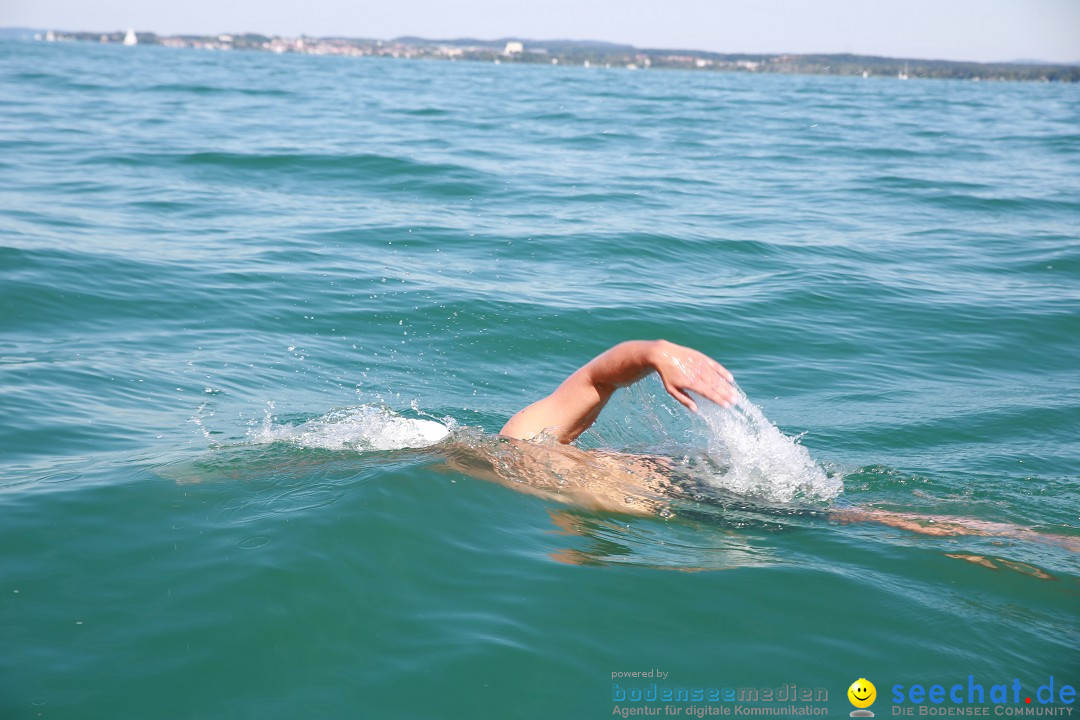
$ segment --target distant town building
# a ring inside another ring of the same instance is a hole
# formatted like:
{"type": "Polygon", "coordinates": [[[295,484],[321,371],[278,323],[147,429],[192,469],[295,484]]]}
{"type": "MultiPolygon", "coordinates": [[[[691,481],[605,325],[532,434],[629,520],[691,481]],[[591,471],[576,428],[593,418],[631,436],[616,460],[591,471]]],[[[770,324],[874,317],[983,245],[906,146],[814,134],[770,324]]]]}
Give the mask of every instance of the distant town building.
{"type": "Polygon", "coordinates": [[[518,41],[508,41],[502,54],[508,56],[524,53],[524,48],[523,43],[518,41]]]}

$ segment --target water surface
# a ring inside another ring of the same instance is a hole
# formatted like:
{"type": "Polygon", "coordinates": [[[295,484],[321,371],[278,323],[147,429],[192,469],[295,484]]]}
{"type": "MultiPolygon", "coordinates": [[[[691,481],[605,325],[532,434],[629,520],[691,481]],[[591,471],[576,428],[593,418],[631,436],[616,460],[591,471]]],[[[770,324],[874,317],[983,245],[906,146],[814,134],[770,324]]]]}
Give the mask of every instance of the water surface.
{"type": "MultiPolygon", "coordinates": [[[[444,466],[443,451],[394,435],[400,417],[444,422],[457,442],[489,443],[507,418],[598,352],[623,339],[667,337],[723,361],[767,418],[798,442],[839,495],[794,499],[819,509],[869,507],[1007,523],[1076,539],[1080,498],[1080,345],[1080,90],[1077,86],[614,70],[183,51],[160,48],[7,42],[0,45],[0,656],[0,715],[15,718],[455,717],[611,717],[613,671],[661,669],[683,686],[828,687],[831,713],[847,714],[846,687],[860,676],[876,682],[883,713],[893,684],[1021,681],[1029,693],[1050,676],[1076,686],[1080,563],[1060,544],[1005,537],[931,537],[872,523],[844,524],[761,497],[787,465],[731,491],[748,497],[655,518],[587,510],[472,478],[444,466]]],[[[620,451],[690,453],[719,437],[647,382],[619,395],[582,446],[620,451]]]]}

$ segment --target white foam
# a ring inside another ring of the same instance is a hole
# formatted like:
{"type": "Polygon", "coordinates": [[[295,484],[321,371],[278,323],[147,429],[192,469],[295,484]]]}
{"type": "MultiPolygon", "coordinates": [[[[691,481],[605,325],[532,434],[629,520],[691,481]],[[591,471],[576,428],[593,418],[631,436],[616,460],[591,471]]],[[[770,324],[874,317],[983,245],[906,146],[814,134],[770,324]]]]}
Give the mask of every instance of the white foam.
{"type": "Polygon", "coordinates": [[[383,407],[363,405],[333,411],[298,425],[278,424],[269,413],[261,427],[248,433],[254,443],[286,442],[303,447],[337,450],[346,449],[365,451],[428,447],[444,439],[451,432],[444,424],[431,420],[406,418],[383,407]]]}
{"type": "Polygon", "coordinates": [[[700,417],[707,429],[707,455],[720,468],[702,479],[711,485],[735,493],[776,502],[791,502],[797,500],[829,501],[838,496],[843,489],[842,479],[828,474],[811,456],[808,450],[794,438],[785,435],[764,416],[763,412],[738,389],[738,400],[732,408],[725,408],[703,400],[698,401],[700,417]]]}

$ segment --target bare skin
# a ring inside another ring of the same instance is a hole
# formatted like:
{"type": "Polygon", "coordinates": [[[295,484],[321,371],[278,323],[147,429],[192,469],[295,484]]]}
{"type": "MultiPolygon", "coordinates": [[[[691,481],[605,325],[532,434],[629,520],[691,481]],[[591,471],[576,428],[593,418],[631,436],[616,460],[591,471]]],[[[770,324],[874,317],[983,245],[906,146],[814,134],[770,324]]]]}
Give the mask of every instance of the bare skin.
{"type": "Polygon", "coordinates": [[[464,443],[444,448],[445,465],[448,469],[466,474],[472,477],[502,484],[521,492],[595,511],[640,515],[668,515],[671,498],[677,494],[666,476],[655,467],[661,460],[623,454],[584,450],[571,445],[506,438],[499,446],[478,448],[464,443]]]}

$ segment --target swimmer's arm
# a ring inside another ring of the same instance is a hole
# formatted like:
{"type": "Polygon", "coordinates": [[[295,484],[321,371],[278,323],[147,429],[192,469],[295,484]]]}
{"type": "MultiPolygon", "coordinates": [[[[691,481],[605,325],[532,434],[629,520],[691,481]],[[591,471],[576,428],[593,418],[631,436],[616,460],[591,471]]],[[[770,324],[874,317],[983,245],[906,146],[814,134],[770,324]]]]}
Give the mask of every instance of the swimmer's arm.
{"type": "Polygon", "coordinates": [[[881,508],[835,508],[828,513],[831,520],[843,524],[865,522],[877,523],[925,535],[950,537],[959,536],[994,536],[1037,541],[1056,544],[1075,552],[1080,552],[1080,537],[1054,533],[1038,532],[1033,529],[1010,523],[983,520],[974,518],[886,511],[881,508]]]}
{"type": "Polygon", "coordinates": [[[735,400],[732,375],[718,363],[697,351],[662,340],[624,342],[603,353],[572,374],[549,396],[532,404],[512,417],[501,430],[502,435],[528,440],[547,430],[561,443],[570,443],[593,424],[616,389],[634,383],[654,371],[658,372],[668,393],[694,413],[698,408],[688,392],[693,391],[719,404],[729,404],[735,400]]]}

